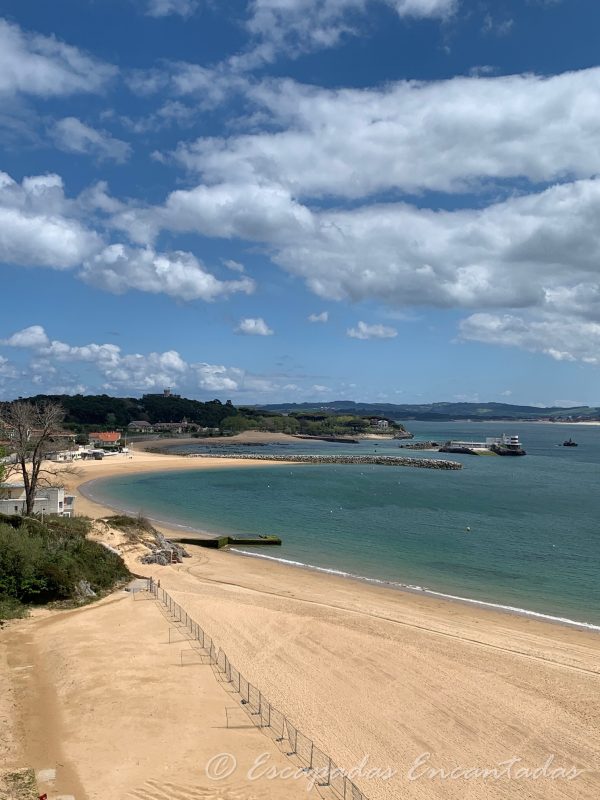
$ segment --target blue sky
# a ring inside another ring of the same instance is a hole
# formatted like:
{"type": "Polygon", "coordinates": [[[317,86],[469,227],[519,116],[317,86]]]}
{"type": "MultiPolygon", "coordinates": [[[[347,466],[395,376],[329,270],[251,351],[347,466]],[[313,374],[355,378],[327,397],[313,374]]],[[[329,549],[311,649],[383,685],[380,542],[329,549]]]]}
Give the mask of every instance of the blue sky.
{"type": "Polygon", "coordinates": [[[600,70],[597,53],[600,6],[591,0],[127,0],[4,0],[0,22],[0,253],[2,300],[0,320],[0,399],[41,392],[140,394],[169,386],[190,397],[231,399],[235,403],[347,399],[394,402],[465,400],[567,405],[600,402],[600,70]]]}

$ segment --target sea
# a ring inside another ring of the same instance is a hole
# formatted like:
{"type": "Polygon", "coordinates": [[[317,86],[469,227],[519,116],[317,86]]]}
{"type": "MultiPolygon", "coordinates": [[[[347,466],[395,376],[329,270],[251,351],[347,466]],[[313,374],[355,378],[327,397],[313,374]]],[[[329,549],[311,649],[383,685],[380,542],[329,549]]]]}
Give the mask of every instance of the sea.
{"type": "MultiPolygon", "coordinates": [[[[372,582],[452,598],[600,630],[600,427],[548,423],[406,422],[416,441],[479,440],[503,434],[518,434],[528,455],[521,457],[446,455],[464,465],[460,471],[357,465],[281,465],[188,471],[182,459],[182,471],[123,476],[88,483],[86,493],[107,504],[185,528],[227,534],[276,534],[284,540],[281,547],[235,548],[247,555],[358,578],[372,582]],[[579,447],[563,447],[562,442],[571,436],[579,447]]],[[[441,457],[445,455],[398,449],[405,442],[396,440],[364,440],[357,444],[340,444],[299,440],[293,443],[259,446],[178,446],[178,452],[343,453],[441,457]]]]}

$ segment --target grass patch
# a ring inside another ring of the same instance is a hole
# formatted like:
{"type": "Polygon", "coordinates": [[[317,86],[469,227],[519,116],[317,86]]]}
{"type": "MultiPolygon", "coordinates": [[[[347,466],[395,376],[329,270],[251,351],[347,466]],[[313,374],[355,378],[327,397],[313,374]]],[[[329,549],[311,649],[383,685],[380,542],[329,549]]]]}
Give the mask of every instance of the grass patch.
{"type": "Polygon", "coordinates": [[[0,598],[0,627],[4,621],[22,618],[28,616],[28,610],[26,606],[16,599],[12,597],[5,596],[0,598]]]}
{"type": "Polygon", "coordinates": [[[134,517],[127,515],[115,515],[103,518],[103,521],[111,526],[126,532],[131,530],[144,531],[150,533],[154,532],[154,528],[148,519],[140,514],[134,517]]]}

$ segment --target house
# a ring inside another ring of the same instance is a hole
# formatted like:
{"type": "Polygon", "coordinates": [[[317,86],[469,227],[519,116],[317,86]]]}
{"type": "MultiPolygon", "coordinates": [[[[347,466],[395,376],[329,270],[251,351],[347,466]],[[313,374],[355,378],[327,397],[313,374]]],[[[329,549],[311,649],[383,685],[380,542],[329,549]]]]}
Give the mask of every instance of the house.
{"type": "Polygon", "coordinates": [[[376,429],[380,431],[387,431],[390,426],[388,419],[374,418],[370,418],[369,421],[371,427],[376,429]]]}
{"type": "Polygon", "coordinates": [[[148,422],[144,420],[133,420],[128,425],[128,431],[132,433],[149,433],[154,432],[154,427],[148,422]]]}
{"type": "MultiPolygon", "coordinates": [[[[74,496],[66,495],[64,487],[39,487],[34,502],[33,512],[37,514],[56,514],[60,516],[72,516],[74,512],[74,496]]],[[[11,515],[22,515],[25,510],[25,489],[24,484],[6,484],[0,484],[0,513],[11,515]]]]}
{"type": "Polygon", "coordinates": [[[89,443],[94,447],[111,446],[115,446],[121,441],[121,433],[114,431],[108,432],[89,432],[89,443]]]}

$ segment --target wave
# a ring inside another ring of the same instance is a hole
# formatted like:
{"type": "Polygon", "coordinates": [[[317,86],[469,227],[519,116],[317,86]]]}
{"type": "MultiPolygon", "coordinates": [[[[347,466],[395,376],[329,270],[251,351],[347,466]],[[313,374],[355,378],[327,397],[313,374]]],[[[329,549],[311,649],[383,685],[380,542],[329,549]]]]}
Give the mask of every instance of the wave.
{"type": "Polygon", "coordinates": [[[298,561],[260,554],[232,547],[230,551],[250,557],[268,560],[292,566],[353,579],[368,583],[399,589],[404,591],[417,592],[432,596],[503,611],[525,616],[593,631],[600,631],[600,625],[593,624],[564,617],[555,616],[518,607],[496,603],[440,592],[426,587],[387,580],[368,577],[345,571],[331,568],[327,568],[298,561]]]}

